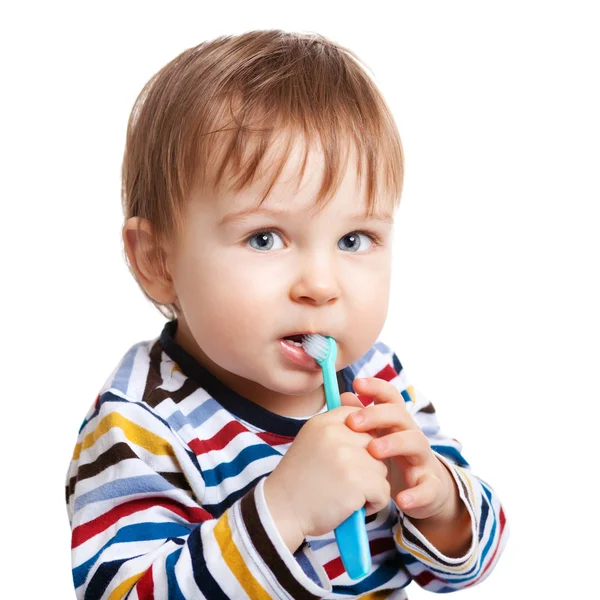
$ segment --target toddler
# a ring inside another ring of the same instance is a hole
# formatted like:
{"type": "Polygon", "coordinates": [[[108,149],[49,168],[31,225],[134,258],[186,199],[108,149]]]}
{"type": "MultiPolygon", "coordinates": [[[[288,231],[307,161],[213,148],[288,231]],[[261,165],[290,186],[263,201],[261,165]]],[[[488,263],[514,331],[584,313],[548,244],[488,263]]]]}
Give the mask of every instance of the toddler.
{"type": "Polygon", "coordinates": [[[130,116],[122,171],[123,237],[129,267],[144,293],[169,320],[155,340],[135,344],[118,363],[83,421],[67,477],[66,495],[72,534],[72,574],[78,599],[218,599],[407,598],[405,588],[412,580],[429,591],[443,593],[470,587],[489,576],[503,549],[508,531],[502,507],[493,489],[472,473],[457,441],[441,432],[433,405],[411,385],[395,352],[378,339],[387,315],[391,275],[393,218],[403,189],[403,151],[395,122],[378,89],[352,52],[321,36],[269,30],[219,38],[183,52],[152,77],[138,97],[130,116]],[[364,505],[372,569],[360,580],[349,579],[339,555],[333,529],[364,505]],[[343,406],[326,411],[321,369],[301,348],[302,336],[313,332],[335,338],[338,349],[336,367],[343,406]]]}

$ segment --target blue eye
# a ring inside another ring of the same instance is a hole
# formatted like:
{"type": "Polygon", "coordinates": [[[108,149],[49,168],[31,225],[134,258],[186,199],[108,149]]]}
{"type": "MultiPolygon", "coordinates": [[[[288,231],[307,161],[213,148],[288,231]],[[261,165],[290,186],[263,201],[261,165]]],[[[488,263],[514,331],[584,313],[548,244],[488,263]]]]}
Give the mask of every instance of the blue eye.
{"type": "Polygon", "coordinates": [[[279,249],[284,247],[280,237],[275,232],[269,231],[264,231],[252,235],[247,240],[251,247],[257,250],[262,251],[268,251],[273,249],[275,243],[273,238],[276,238],[281,244],[274,249],[279,249]],[[252,243],[256,240],[256,244],[252,243]]]}
{"type": "Polygon", "coordinates": [[[369,236],[359,232],[352,232],[341,238],[338,242],[338,247],[343,250],[347,250],[351,252],[356,252],[360,249],[363,251],[368,249],[372,245],[372,241],[369,236]],[[366,243],[365,243],[361,240],[366,240],[366,243]]]}

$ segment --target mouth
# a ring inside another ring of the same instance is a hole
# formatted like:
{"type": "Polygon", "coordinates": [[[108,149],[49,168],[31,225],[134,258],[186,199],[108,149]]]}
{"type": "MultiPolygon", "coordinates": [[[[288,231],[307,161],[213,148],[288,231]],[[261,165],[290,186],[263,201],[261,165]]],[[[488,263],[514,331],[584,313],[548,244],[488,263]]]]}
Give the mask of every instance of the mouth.
{"type": "Polygon", "coordinates": [[[315,332],[309,331],[304,332],[296,332],[286,335],[279,340],[280,344],[280,349],[285,357],[294,363],[310,370],[320,370],[320,367],[314,358],[306,353],[303,346],[303,339],[306,335],[310,335],[315,332]]]}
{"type": "Polygon", "coordinates": [[[281,338],[279,338],[283,341],[289,342],[301,348],[303,340],[306,336],[313,335],[320,335],[326,337],[331,334],[320,331],[306,331],[302,332],[296,332],[288,334],[281,338]]]}
{"type": "Polygon", "coordinates": [[[303,346],[302,342],[305,335],[309,335],[308,334],[300,333],[296,333],[298,334],[293,334],[287,335],[282,338],[283,340],[288,341],[292,343],[296,346],[298,347],[302,347],[303,346]]]}

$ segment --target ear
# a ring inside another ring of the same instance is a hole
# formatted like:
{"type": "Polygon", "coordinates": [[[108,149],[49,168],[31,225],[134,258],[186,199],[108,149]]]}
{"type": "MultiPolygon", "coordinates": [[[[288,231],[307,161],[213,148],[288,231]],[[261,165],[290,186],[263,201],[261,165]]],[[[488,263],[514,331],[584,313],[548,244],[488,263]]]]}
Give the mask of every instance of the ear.
{"type": "Polygon", "coordinates": [[[127,220],[123,227],[122,233],[125,250],[128,260],[138,282],[149,296],[159,304],[172,304],[177,300],[177,296],[172,279],[167,268],[167,250],[162,247],[156,247],[152,237],[153,230],[150,221],[138,217],[134,217],[127,220]]]}

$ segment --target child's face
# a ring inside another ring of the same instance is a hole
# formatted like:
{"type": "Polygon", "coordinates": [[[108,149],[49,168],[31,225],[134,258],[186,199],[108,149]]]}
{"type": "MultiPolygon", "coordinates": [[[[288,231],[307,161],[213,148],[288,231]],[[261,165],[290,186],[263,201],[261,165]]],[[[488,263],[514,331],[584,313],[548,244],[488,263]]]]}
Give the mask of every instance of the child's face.
{"type": "Polygon", "coordinates": [[[179,318],[177,341],[225,383],[242,395],[274,411],[284,396],[313,396],[322,383],[321,371],[312,360],[312,367],[293,362],[282,338],[298,333],[319,333],[334,337],[338,345],[337,370],[364,356],[381,332],[387,313],[391,270],[392,213],[390,205],[383,208],[382,218],[366,219],[364,192],[358,188],[355,156],[351,153],[345,176],[334,197],[319,211],[311,207],[320,187],[323,154],[311,152],[301,186],[297,189],[297,174],[302,154],[297,146],[267,199],[260,208],[238,219],[223,219],[227,215],[256,208],[263,189],[259,183],[238,193],[191,199],[184,215],[184,229],[169,253],[168,266],[182,314],[179,318]],[[379,242],[370,240],[369,233],[379,238],[379,242]]]}

